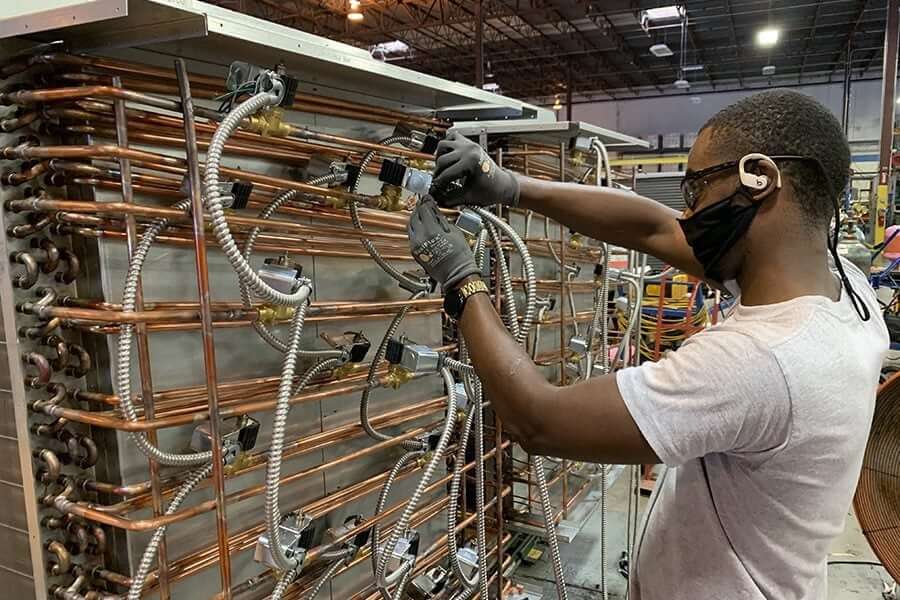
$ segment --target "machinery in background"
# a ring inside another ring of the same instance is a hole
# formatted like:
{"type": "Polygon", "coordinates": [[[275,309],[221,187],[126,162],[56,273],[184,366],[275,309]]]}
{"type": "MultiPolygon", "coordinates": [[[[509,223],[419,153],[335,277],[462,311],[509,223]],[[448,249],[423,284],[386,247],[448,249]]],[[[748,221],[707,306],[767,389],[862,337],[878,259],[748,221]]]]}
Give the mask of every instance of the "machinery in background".
{"type": "MultiPolygon", "coordinates": [[[[0,498],[9,508],[10,553],[0,553],[0,577],[12,595],[43,598],[243,597],[298,598],[513,597],[517,548],[535,544],[530,521],[535,506],[538,533],[550,543],[560,598],[566,593],[556,535],[597,480],[605,491],[614,469],[520,456],[492,414],[456,331],[440,317],[440,300],[407,254],[405,212],[428,187],[435,144],[451,125],[440,102],[480,101],[489,112],[535,116],[527,126],[541,128],[552,116],[524,104],[383,65],[375,75],[351,49],[298,33],[309,47],[296,48],[294,33],[213,7],[184,8],[185,23],[205,18],[209,35],[187,42],[149,42],[139,50],[79,54],[17,41],[0,69],[3,229],[0,244],[10,258],[10,278],[0,285],[10,390],[0,405],[10,416],[0,439],[19,460],[1,476],[0,498]],[[257,62],[235,62],[226,73],[216,64],[223,47],[257,62]],[[381,82],[380,95],[364,94],[381,82]]],[[[564,383],[610,370],[612,354],[633,355],[635,322],[615,340],[609,286],[626,285],[632,307],[641,305],[637,256],[614,273],[608,248],[572,235],[532,237],[526,215],[479,212],[468,228],[510,333],[564,383]]],[[[559,145],[556,171],[541,158],[525,166],[535,175],[609,183],[608,162],[599,137],[571,156],[559,145]]],[[[137,37],[157,14],[155,0],[133,0],[128,18],[137,37]]],[[[49,34],[74,39],[92,30],[101,46],[103,22],[49,34]]],[[[629,137],[599,129],[599,136],[630,144],[629,137]]]]}

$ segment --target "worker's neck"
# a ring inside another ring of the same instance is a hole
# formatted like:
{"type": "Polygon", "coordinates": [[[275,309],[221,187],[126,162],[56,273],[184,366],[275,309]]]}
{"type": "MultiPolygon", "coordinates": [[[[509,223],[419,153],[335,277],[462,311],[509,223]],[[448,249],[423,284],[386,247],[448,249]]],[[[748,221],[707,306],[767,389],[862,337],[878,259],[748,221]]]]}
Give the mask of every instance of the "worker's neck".
{"type": "Polygon", "coordinates": [[[836,301],[840,296],[840,284],[829,267],[828,253],[824,239],[818,240],[805,239],[796,243],[782,244],[775,248],[769,247],[763,251],[749,252],[737,281],[741,288],[741,303],[747,305],[763,305],[786,301],[803,296],[823,296],[836,301]]]}

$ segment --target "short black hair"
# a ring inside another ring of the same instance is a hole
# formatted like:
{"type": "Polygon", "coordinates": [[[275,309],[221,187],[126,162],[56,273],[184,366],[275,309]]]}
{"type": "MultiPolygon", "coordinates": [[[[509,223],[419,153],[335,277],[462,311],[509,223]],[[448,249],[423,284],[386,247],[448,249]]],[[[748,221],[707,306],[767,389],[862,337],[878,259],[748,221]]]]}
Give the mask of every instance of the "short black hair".
{"type": "Polygon", "coordinates": [[[834,203],[848,184],[850,164],[850,148],[840,123],[831,111],[809,96],[791,90],[775,89],[754,94],[723,109],[708,121],[700,131],[709,129],[714,150],[725,154],[724,160],[736,160],[749,153],[761,153],[767,155],[795,155],[817,159],[822,168],[809,161],[784,161],[779,165],[783,179],[789,180],[801,209],[810,220],[810,224],[817,227],[828,224],[834,215],[834,203]]]}

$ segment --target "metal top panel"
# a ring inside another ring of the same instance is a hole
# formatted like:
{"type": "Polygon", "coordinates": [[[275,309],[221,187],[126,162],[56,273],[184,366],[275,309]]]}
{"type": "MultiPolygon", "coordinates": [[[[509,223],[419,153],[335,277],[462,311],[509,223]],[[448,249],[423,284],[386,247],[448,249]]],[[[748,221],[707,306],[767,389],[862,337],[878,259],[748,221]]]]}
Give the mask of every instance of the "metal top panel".
{"type": "Polygon", "coordinates": [[[195,0],[31,0],[25,9],[20,3],[0,2],[0,38],[26,36],[35,41],[64,40],[71,51],[98,52],[114,48],[137,48],[226,66],[235,59],[266,66],[281,61],[303,81],[350,92],[363,93],[413,108],[438,109],[473,103],[507,107],[530,119],[540,114],[545,118],[548,110],[460,83],[449,81],[376,60],[365,50],[195,0]]]}
{"type": "Polygon", "coordinates": [[[650,144],[645,140],[583,122],[567,121],[539,122],[529,121],[503,120],[505,121],[474,121],[457,123],[453,130],[465,136],[475,136],[485,133],[490,136],[497,135],[512,136],[527,142],[550,144],[556,144],[580,137],[596,137],[611,150],[638,149],[646,149],[650,144]]]}

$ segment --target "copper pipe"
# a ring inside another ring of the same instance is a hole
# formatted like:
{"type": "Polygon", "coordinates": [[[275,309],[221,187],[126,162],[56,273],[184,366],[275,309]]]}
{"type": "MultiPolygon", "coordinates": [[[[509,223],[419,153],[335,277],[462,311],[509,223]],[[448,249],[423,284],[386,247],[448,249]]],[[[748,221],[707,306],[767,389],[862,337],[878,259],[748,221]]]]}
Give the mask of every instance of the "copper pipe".
{"type": "MultiPolygon", "coordinates": [[[[257,242],[254,246],[256,251],[274,253],[283,253],[288,250],[292,254],[308,256],[325,256],[339,258],[369,258],[368,254],[362,251],[354,251],[334,249],[319,249],[297,244],[271,243],[257,242]]],[[[110,229],[99,229],[87,227],[72,227],[66,226],[61,229],[61,233],[70,234],[99,239],[124,239],[124,232],[110,229]]],[[[156,239],[156,243],[177,246],[185,246],[192,245],[192,239],[186,235],[175,235],[171,234],[159,235],[156,239]]],[[[380,252],[385,259],[403,261],[412,261],[411,257],[405,253],[380,252]]],[[[206,246],[218,248],[218,244],[212,240],[208,240],[206,246]]],[[[261,234],[260,239],[271,237],[265,234],[261,234]]],[[[240,240],[242,236],[236,235],[236,239],[240,240]]]]}
{"type": "MultiPolygon", "coordinates": [[[[357,439],[364,435],[361,425],[352,423],[302,437],[287,444],[284,451],[284,458],[293,458],[330,447],[334,445],[357,439]]],[[[404,425],[439,412],[446,405],[446,397],[442,396],[410,406],[380,414],[372,418],[373,425],[381,427],[392,427],[404,425]]],[[[146,505],[146,495],[150,490],[150,481],[124,486],[88,480],[82,480],[77,483],[84,489],[123,496],[131,499],[136,509],[146,505]]],[[[239,468],[229,472],[228,479],[234,479],[263,467],[267,458],[267,450],[261,450],[244,457],[239,468]]],[[[171,494],[181,481],[181,477],[172,477],[164,482],[167,494],[171,494]]]]}
{"type": "Polygon", "coordinates": [[[28,125],[36,120],[39,116],[39,112],[34,110],[26,112],[17,111],[14,117],[0,119],[0,129],[4,132],[10,132],[28,125]]]}
{"type": "MultiPolygon", "coordinates": [[[[336,510],[349,503],[356,501],[379,488],[387,476],[386,472],[352,485],[329,497],[333,503],[326,510],[336,510]]],[[[217,559],[215,547],[191,553],[172,564],[173,580],[192,575],[214,564],[217,559]]],[[[307,555],[307,561],[314,562],[325,552],[350,539],[360,532],[378,523],[382,523],[403,509],[405,502],[401,501],[360,525],[349,530],[330,545],[313,548],[307,555]]],[[[231,553],[246,550],[254,546],[257,538],[265,529],[262,524],[242,531],[231,539],[231,553]]],[[[428,486],[425,491],[426,496],[443,487],[451,478],[452,474],[444,477],[428,486]]],[[[295,508],[304,513],[312,515],[324,509],[316,508],[321,502],[316,502],[295,508]]],[[[420,470],[418,467],[412,467],[401,473],[398,479],[403,479],[420,470]]],[[[474,468],[475,462],[473,461],[463,467],[463,472],[467,472],[474,468]]],[[[494,449],[483,455],[482,460],[489,460],[493,455],[494,449]]],[[[506,442],[504,448],[510,443],[506,442]]]]}
{"type": "MultiPolygon", "coordinates": [[[[140,64],[97,57],[77,56],[59,53],[35,56],[30,59],[29,63],[55,64],[77,66],[87,66],[133,76],[172,81],[173,76],[171,71],[140,64]]],[[[388,125],[404,120],[442,128],[448,126],[445,122],[430,118],[338,99],[304,93],[297,93],[294,98],[295,103],[315,104],[346,109],[354,114],[370,114],[385,117],[388,125]]],[[[194,73],[190,75],[191,84],[211,89],[214,94],[220,93],[222,86],[222,79],[194,73]]],[[[142,80],[126,79],[126,84],[132,85],[142,80]]],[[[174,87],[166,87],[167,94],[174,92],[174,87]]]]}
{"type": "MultiPolygon", "coordinates": [[[[176,224],[189,222],[189,217],[182,210],[124,202],[94,202],[59,199],[48,197],[39,197],[27,199],[11,200],[6,203],[7,208],[15,212],[31,210],[46,212],[61,211],[65,212],[123,216],[138,216],[150,218],[165,218],[176,224]]],[[[263,219],[238,215],[228,215],[229,223],[249,229],[255,227],[262,227],[269,231],[323,236],[338,235],[357,240],[359,234],[349,228],[331,227],[321,228],[282,219],[263,219]]],[[[373,239],[393,241],[399,243],[407,239],[407,235],[382,232],[366,236],[373,239]]],[[[308,241],[307,238],[297,238],[301,241],[308,241]]]]}
{"type": "MultiPolygon", "coordinates": [[[[62,319],[68,319],[99,323],[141,323],[196,322],[200,317],[200,310],[157,310],[134,312],[119,312],[52,306],[32,309],[31,304],[27,302],[22,305],[24,313],[33,314],[43,319],[58,317],[62,319]]],[[[213,313],[214,318],[225,320],[258,316],[258,310],[253,309],[245,311],[237,310],[213,313]]]]}
{"type": "Polygon", "coordinates": [[[23,170],[18,173],[10,171],[3,173],[0,177],[0,182],[3,185],[17,186],[32,180],[44,173],[48,171],[49,166],[48,161],[41,161],[27,166],[23,164],[23,170]]]}
{"type": "MultiPolygon", "coordinates": [[[[148,338],[145,324],[139,322],[135,327],[135,338],[138,357],[141,394],[143,401],[144,413],[150,420],[154,417],[152,373],[148,338]]],[[[168,579],[168,551],[165,533],[158,545],[157,561],[159,576],[160,596],[161,600],[168,600],[171,596],[168,579]]],[[[148,459],[153,516],[157,518],[164,514],[160,482],[160,468],[156,461],[148,459]]],[[[114,103],[116,134],[116,144],[126,149],[129,145],[127,121],[125,114],[125,102],[117,98],[114,103]]],[[[134,204],[130,161],[126,158],[119,158],[119,165],[123,204],[134,204]]],[[[133,214],[126,214],[126,225],[127,247],[129,263],[133,260],[134,253],[138,244],[136,220],[133,214]]],[[[142,278],[138,277],[135,293],[135,311],[143,311],[143,299],[142,278]]],[[[147,436],[149,444],[156,446],[159,442],[155,431],[148,431],[147,436]]],[[[121,82],[117,75],[112,82],[115,87],[121,87],[121,82]]]]}
{"type": "MultiPolygon", "coordinates": [[[[184,160],[156,153],[122,148],[116,145],[107,144],[105,145],[77,146],[7,146],[0,149],[0,155],[7,159],[48,158],[98,158],[111,159],[127,158],[140,164],[157,165],[184,168],[184,160]]],[[[367,207],[375,203],[372,197],[337,190],[318,187],[292,180],[273,177],[247,171],[222,167],[220,170],[223,175],[234,179],[269,185],[281,189],[293,189],[301,192],[347,200],[355,201],[367,207]]]]}
{"type": "Polygon", "coordinates": [[[217,371],[212,322],[211,298],[205,238],[204,209],[201,188],[198,150],[194,122],[194,107],[185,62],[180,58],[175,61],[184,125],[184,132],[196,258],[196,271],[201,314],[204,367],[209,409],[210,437],[213,467],[212,477],[215,489],[216,526],[220,555],[219,567],[224,600],[231,600],[231,563],[227,542],[228,536],[225,497],[222,438],[217,383],[217,371]]]}

